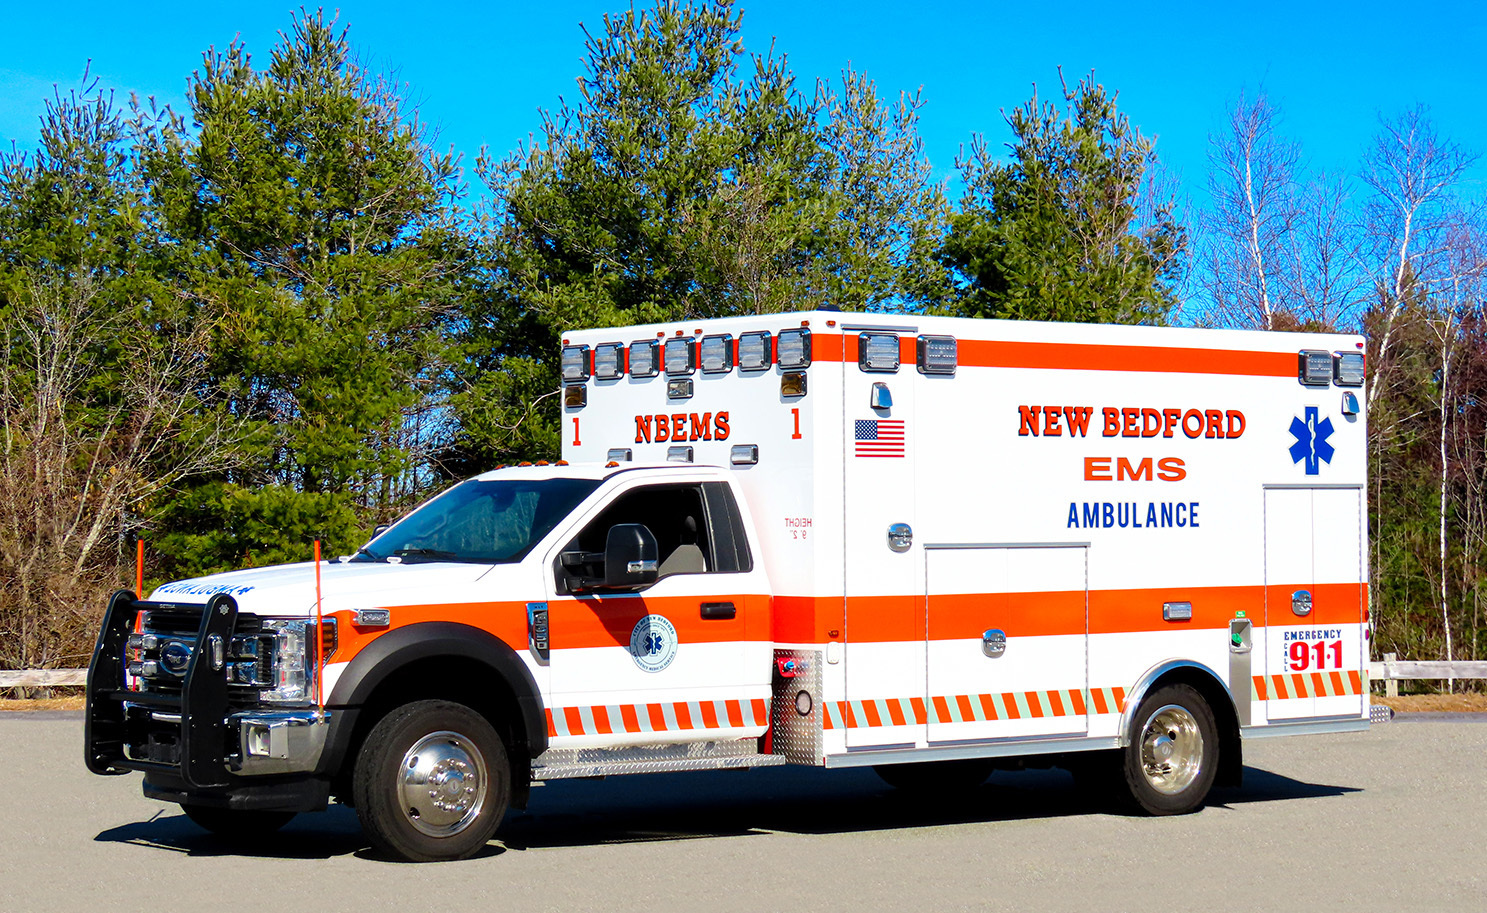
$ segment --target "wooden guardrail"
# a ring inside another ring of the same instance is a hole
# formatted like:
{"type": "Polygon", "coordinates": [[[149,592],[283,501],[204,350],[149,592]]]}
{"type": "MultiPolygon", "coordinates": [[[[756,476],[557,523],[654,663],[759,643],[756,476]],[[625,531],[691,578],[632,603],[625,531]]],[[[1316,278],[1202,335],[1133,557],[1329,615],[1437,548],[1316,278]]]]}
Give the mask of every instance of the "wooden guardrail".
{"type": "Polygon", "coordinates": [[[1398,697],[1398,682],[1402,680],[1432,680],[1487,679],[1487,661],[1421,661],[1397,660],[1397,654],[1386,653],[1382,662],[1369,663],[1370,680],[1381,680],[1385,682],[1386,696],[1398,697]]]}
{"type": "MultiPolygon", "coordinates": [[[[1421,661],[1399,660],[1394,653],[1386,653],[1382,662],[1369,663],[1370,680],[1386,682],[1386,694],[1397,697],[1399,680],[1415,680],[1487,679],[1487,661],[1421,661]]],[[[35,669],[31,670],[0,670],[0,688],[81,686],[86,684],[87,669],[35,669]]]]}

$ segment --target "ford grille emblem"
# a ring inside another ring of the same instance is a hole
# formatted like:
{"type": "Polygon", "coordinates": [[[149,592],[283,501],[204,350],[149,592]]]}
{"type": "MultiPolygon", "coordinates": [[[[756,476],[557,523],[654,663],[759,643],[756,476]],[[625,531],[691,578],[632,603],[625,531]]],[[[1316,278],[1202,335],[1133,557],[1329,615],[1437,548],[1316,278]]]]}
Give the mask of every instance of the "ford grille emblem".
{"type": "Polygon", "coordinates": [[[167,671],[175,675],[183,675],[191,659],[192,649],[187,645],[176,640],[167,644],[162,648],[160,658],[161,666],[167,671]]]}

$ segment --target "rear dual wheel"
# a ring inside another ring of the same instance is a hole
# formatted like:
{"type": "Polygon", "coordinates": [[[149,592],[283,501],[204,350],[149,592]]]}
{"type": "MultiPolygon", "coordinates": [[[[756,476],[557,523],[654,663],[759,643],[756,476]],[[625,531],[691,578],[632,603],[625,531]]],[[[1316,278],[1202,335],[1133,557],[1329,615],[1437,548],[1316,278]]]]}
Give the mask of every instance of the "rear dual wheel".
{"type": "Polygon", "coordinates": [[[375,848],[386,855],[408,861],[436,861],[468,858],[485,847],[506,813],[511,794],[509,758],[500,736],[483,716],[463,704],[431,700],[411,703],[391,711],[369,732],[358,757],[352,781],[356,805],[363,829],[375,848]]]}

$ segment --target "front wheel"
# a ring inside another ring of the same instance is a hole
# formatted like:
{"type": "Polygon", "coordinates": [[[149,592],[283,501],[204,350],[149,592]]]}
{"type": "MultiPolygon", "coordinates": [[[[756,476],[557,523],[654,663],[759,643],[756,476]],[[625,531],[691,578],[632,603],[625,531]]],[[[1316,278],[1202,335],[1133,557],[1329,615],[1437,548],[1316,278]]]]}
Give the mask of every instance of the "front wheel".
{"type": "Polygon", "coordinates": [[[1215,779],[1219,748],[1218,731],[1211,708],[1197,690],[1185,684],[1167,685],[1146,696],[1138,708],[1123,761],[1124,778],[1131,797],[1142,810],[1153,815],[1185,814],[1201,807],[1215,779]]]}
{"type": "Polygon", "coordinates": [[[485,718],[468,707],[453,702],[430,700],[411,703],[393,710],[371,730],[359,754],[352,779],[358,816],[372,845],[386,855],[409,861],[436,861],[468,858],[486,845],[505,815],[511,794],[509,758],[501,738],[485,718]]]}

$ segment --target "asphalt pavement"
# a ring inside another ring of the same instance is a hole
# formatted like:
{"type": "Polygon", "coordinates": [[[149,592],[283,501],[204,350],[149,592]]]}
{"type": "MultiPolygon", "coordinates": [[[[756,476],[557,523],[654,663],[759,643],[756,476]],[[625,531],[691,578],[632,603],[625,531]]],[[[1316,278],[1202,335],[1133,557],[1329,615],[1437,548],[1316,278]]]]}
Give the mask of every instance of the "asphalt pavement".
{"type": "Polygon", "coordinates": [[[0,791],[0,911],[200,911],[232,908],[275,913],[352,910],[669,911],[1092,911],[1487,911],[1487,714],[1440,720],[1401,716],[1366,733],[1257,740],[1246,743],[1244,787],[1216,791],[1200,814],[1171,818],[1132,817],[1091,801],[1060,771],[999,772],[978,789],[931,799],[896,793],[868,771],[779,768],[557,782],[534,790],[529,810],[511,813],[497,841],[479,858],[457,863],[406,865],[376,859],[366,848],[353,811],[341,807],[297,817],[283,832],[255,845],[235,845],[198,829],[173,805],[142,798],[137,775],[97,778],[82,767],[81,717],[73,712],[0,714],[0,766],[10,781],[0,791]]]}

